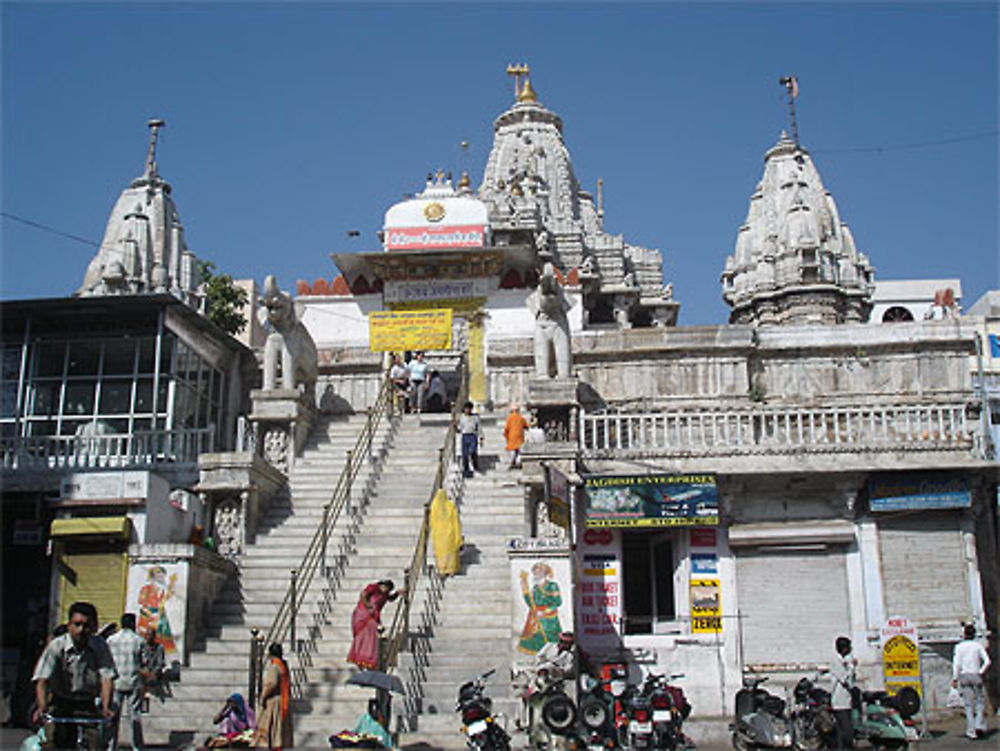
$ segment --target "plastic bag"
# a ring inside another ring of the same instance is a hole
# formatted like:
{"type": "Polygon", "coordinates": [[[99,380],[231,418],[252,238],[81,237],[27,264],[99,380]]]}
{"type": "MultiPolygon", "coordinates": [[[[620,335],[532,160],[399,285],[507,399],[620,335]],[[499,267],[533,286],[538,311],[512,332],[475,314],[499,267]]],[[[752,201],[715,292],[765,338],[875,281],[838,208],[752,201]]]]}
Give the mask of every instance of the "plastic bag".
{"type": "Polygon", "coordinates": [[[951,708],[964,708],[964,702],[960,692],[956,687],[952,687],[948,694],[946,702],[946,707],[951,708]]]}

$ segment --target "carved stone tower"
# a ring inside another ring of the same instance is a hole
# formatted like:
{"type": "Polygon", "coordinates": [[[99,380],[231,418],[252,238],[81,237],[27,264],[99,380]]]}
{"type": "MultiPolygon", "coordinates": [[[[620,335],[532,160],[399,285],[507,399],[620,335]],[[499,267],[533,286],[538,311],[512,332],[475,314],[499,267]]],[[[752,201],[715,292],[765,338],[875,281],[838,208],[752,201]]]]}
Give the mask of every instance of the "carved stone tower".
{"type": "Polygon", "coordinates": [[[764,175],[751,198],[747,217],[739,232],[733,254],[727,258],[722,278],[724,300],[731,308],[730,323],[783,324],[830,324],[867,321],[874,285],[874,271],[865,255],[858,251],[848,226],[841,221],[833,198],[825,188],[808,152],[782,132],[778,143],[766,153],[764,175]]]}

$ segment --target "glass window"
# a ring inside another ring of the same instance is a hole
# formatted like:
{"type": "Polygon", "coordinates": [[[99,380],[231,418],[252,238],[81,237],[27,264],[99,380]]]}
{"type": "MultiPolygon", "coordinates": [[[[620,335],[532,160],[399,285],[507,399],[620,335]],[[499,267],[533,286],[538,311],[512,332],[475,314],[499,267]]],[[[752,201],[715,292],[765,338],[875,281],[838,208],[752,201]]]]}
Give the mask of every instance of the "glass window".
{"type": "Polygon", "coordinates": [[[94,410],[95,381],[84,381],[82,382],[69,382],[66,386],[65,404],[63,414],[67,416],[84,415],[92,415],[94,410]]]}
{"type": "Polygon", "coordinates": [[[167,414],[167,404],[169,384],[171,382],[167,378],[161,375],[158,388],[157,399],[157,413],[163,415],[167,414]]]}
{"type": "Polygon", "coordinates": [[[84,376],[97,374],[100,360],[100,341],[82,341],[70,343],[68,368],[67,372],[69,376],[84,376]]]}
{"type": "Polygon", "coordinates": [[[5,382],[0,385],[0,417],[10,418],[16,416],[17,408],[17,381],[13,382],[5,382]]]}
{"type": "Polygon", "coordinates": [[[20,348],[9,347],[2,350],[2,371],[0,371],[0,377],[5,381],[17,381],[19,376],[20,366],[21,352],[20,348]]]}
{"type": "Polygon", "coordinates": [[[37,381],[32,385],[29,409],[29,414],[43,416],[51,416],[57,414],[59,407],[60,381],[37,381]]]}
{"type": "Polygon", "coordinates": [[[130,410],[132,381],[128,379],[103,379],[101,386],[99,413],[103,415],[122,414],[128,414],[130,410]]]}
{"type": "Polygon", "coordinates": [[[50,436],[56,434],[56,420],[34,420],[28,423],[28,435],[35,437],[50,436]]]}
{"type": "Polygon", "coordinates": [[[103,374],[108,375],[131,375],[134,371],[136,342],[128,338],[117,340],[110,340],[105,343],[103,374]]]}
{"type": "Polygon", "coordinates": [[[147,413],[152,412],[153,406],[153,379],[140,379],[136,385],[136,395],[134,409],[135,413],[147,413]]]}
{"type": "Polygon", "coordinates": [[[139,354],[138,373],[149,374],[154,373],[155,357],[155,338],[147,337],[139,340],[139,354]]]}
{"type": "Polygon", "coordinates": [[[62,377],[63,375],[66,346],[65,342],[41,342],[38,346],[36,353],[35,375],[40,377],[51,376],[62,377]]]}
{"type": "Polygon", "coordinates": [[[161,340],[160,365],[160,373],[172,373],[171,361],[171,357],[175,341],[173,336],[168,335],[164,335],[161,340]]]}

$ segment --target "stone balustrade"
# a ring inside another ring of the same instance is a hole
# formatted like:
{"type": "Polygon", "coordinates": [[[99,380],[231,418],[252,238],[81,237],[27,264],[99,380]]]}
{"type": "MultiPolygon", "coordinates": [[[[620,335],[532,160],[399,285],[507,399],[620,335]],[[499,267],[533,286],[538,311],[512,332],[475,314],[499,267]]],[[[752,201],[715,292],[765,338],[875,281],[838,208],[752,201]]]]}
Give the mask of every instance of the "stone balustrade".
{"type": "Polygon", "coordinates": [[[683,455],[692,454],[711,455],[753,453],[872,451],[918,450],[922,448],[937,450],[973,450],[979,445],[979,431],[976,419],[968,416],[966,404],[946,403],[940,404],[859,406],[855,407],[763,407],[721,410],[697,409],[679,409],[645,412],[581,412],[579,419],[580,446],[584,455],[597,457],[633,454],[683,455]]]}

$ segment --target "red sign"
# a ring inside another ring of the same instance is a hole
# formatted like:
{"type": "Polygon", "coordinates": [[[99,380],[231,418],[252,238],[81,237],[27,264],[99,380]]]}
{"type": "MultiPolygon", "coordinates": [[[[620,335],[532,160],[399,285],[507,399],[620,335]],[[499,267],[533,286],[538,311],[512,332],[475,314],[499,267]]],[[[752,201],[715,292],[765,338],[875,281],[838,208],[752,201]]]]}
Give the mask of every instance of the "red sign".
{"type": "Polygon", "coordinates": [[[714,548],[716,545],[716,530],[712,528],[695,528],[690,530],[690,543],[692,547],[707,547],[714,548]]]}
{"type": "Polygon", "coordinates": [[[587,529],[584,533],[583,538],[585,543],[589,545],[610,545],[613,541],[613,532],[609,529],[595,529],[587,529]]]}
{"type": "Polygon", "coordinates": [[[485,225],[480,225],[389,228],[385,230],[386,235],[385,246],[388,250],[401,249],[447,248],[468,247],[482,247],[485,242],[485,225]]]}

